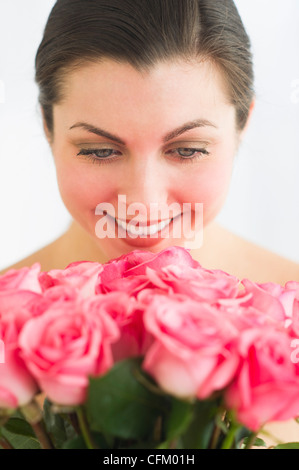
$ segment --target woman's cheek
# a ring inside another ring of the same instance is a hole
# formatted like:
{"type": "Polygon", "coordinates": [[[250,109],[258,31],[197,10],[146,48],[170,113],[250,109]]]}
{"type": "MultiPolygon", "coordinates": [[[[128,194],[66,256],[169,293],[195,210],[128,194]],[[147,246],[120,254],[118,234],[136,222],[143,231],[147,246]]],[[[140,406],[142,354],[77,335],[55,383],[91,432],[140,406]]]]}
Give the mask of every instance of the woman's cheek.
{"type": "Polygon", "coordinates": [[[94,216],[96,207],[101,202],[108,201],[111,196],[111,190],[112,186],[111,181],[106,178],[102,178],[98,173],[95,168],[90,169],[84,165],[77,165],[67,168],[57,168],[57,177],[59,190],[63,201],[66,207],[74,217],[78,218],[94,216]]]}
{"type": "Polygon", "coordinates": [[[217,215],[225,201],[230,182],[232,167],[228,164],[224,164],[220,165],[220,163],[207,166],[203,171],[195,172],[193,178],[189,179],[189,183],[184,186],[188,188],[188,192],[185,192],[185,202],[197,202],[203,204],[203,212],[204,224],[210,221],[217,215]]]}
{"type": "Polygon", "coordinates": [[[211,204],[218,204],[219,202],[223,202],[227,193],[230,184],[231,176],[231,167],[224,165],[220,166],[216,170],[207,175],[204,180],[203,185],[204,190],[207,200],[211,204]]]}

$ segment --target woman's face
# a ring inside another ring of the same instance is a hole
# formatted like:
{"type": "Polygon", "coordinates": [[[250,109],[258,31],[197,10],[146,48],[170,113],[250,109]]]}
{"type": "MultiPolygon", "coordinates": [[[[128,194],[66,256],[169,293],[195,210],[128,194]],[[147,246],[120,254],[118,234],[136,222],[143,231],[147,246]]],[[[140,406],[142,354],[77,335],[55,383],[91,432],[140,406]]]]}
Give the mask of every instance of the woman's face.
{"type": "Polygon", "coordinates": [[[159,63],[148,72],[141,73],[128,64],[107,59],[98,63],[89,64],[69,73],[65,82],[64,99],[54,106],[54,128],[51,145],[56,167],[59,189],[65,205],[72,216],[96,241],[101,251],[112,259],[135,249],[144,249],[156,252],[171,245],[184,246],[189,248],[182,225],[184,216],[191,217],[191,228],[195,226],[198,208],[202,207],[203,223],[204,227],[215,218],[223,204],[228,190],[234,159],[240,136],[236,130],[235,109],[230,103],[224,81],[219,71],[208,62],[198,63],[177,62],[159,63]],[[175,219],[161,231],[146,234],[143,227],[171,219],[175,219]],[[128,222],[141,228],[138,236],[121,228],[116,219],[128,222]],[[180,224],[181,230],[175,232],[176,224],[180,224]],[[110,233],[108,237],[103,237],[102,233],[110,233]],[[164,209],[172,207],[168,214],[164,209]],[[156,213],[157,207],[164,211],[156,213]]]}

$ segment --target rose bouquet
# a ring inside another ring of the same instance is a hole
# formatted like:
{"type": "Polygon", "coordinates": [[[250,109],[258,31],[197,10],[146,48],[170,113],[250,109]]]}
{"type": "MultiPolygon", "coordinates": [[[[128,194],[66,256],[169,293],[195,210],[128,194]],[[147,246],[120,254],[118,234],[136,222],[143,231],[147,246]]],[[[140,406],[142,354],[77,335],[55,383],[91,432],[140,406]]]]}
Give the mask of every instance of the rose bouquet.
{"type": "MultiPolygon", "coordinates": [[[[299,283],[291,280],[284,287],[272,283],[258,284],[246,279],[240,280],[223,271],[206,269],[193,259],[188,251],[179,247],[170,247],[157,254],[136,250],[104,264],[92,262],[75,262],[64,269],[42,272],[38,263],[30,267],[9,271],[0,278],[0,447],[5,448],[23,448],[158,449],[247,448],[265,444],[259,436],[264,426],[271,421],[283,421],[299,417],[299,283]]],[[[299,443],[289,443],[279,447],[299,447],[299,443]]]]}

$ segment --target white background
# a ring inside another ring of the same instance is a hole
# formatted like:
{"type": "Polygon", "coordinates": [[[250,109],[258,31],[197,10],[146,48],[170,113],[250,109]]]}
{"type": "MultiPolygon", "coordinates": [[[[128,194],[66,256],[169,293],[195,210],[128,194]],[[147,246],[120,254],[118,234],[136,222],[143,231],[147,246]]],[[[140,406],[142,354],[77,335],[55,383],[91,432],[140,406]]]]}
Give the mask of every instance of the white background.
{"type": "MultiPolygon", "coordinates": [[[[248,132],[238,154],[230,191],[225,205],[218,219],[225,226],[243,237],[284,256],[299,262],[299,102],[299,0],[235,0],[252,42],[255,65],[257,104],[248,132]]],[[[37,99],[38,92],[34,80],[34,57],[42,36],[42,32],[54,0],[0,0],[0,209],[0,269],[7,267],[54,240],[66,230],[70,217],[61,201],[56,182],[55,171],[51,154],[43,133],[37,99]]]]}

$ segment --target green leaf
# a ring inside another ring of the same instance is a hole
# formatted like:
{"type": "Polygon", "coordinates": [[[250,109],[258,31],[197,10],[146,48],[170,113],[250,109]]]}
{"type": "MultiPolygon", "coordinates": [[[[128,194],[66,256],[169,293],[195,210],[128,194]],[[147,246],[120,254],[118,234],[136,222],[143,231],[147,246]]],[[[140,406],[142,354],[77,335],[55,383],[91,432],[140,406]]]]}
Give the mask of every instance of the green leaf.
{"type": "Polygon", "coordinates": [[[29,423],[23,419],[17,418],[10,418],[4,427],[6,430],[13,434],[20,435],[27,437],[30,437],[36,439],[35,433],[29,423]]]}
{"type": "Polygon", "coordinates": [[[216,414],[215,419],[215,425],[220,429],[224,436],[225,435],[228,433],[227,421],[224,419],[223,418],[223,410],[221,410],[216,414]]]}
{"type": "Polygon", "coordinates": [[[62,449],[87,449],[86,445],[83,438],[84,437],[78,436],[74,438],[65,442],[62,447],[62,449]]]}
{"type": "Polygon", "coordinates": [[[193,413],[192,420],[188,428],[181,438],[182,444],[184,449],[206,449],[209,444],[214,427],[214,422],[215,414],[218,408],[218,402],[210,400],[202,401],[197,400],[195,404],[193,409],[193,413]]]}
{"type": "Polygon", "coordinates": [[[266,448],[268,447],[264,440],[260,438],[256,438],[253,444],[253,447],[266,447],[266,448]]]}
{"type": "MultiPolygon", "coordinates": [[[[239,448],[239,446],[242,446],[248,442],[252,435],[252,431],[247,428],[244,426],[240,425],[240,427],[236,429],[234,439],[236,447],[239,448]]],[[[255,442],[251,445],[258,446],[263,446],[267,447],[265,443],[262,439],[258,438],[255,438],[255,442]]]]}
{"type": "Polygon", "coordinates": [[[52,408],[52,403],[47,399],[45,399],[44,404],[44,420],[47,432],[49,433],[50,437],[56,448],[62,448],[65,442],[76,437],[76,433],[73,426],[71,425],[69,416],[57,413],[53,413],[52,408]]]}
{"type": "Polygon", "coordinates": [[[90,378],[90,383],[87,401],[85,405],[88,419],[92,430],[124,439],[142,440],[149,439],[154,431],[156,421],[158,417],[165,414],[169,407],[169,400],[164,396],[156,394],[151,391],[137,380],[136,375],[145,373],[141,370],[141,358],[133,358],[118,362],[114,366],[109,372],[100,377],[94,378],[90,378]]]}
{"type": "Polygon", "coordinates": [[[0,436],[1,436],[12,445],[13,448],[20,449],[39,449],[40,445],[32,428],[27,421],[23,418],[21,413],[17,410],[15,410],[11,417],[6,421],[4,425],[0,427],[0,436]]]}
{"type": "MultiPolygon", "coordinates": [[[[67,441],[63,444],[62,449],[87,449],[87,446],[83,437],[84,436],[77,436],[67,441]]],[[[110,448],[107,443],[105,439],[102,435],[98,433],[92,432],[91,435],[92,441],[96,444],[98,449],[106,449],[110,448]]]]}
{"type": "Polygon", "coordinates": [[[11,444],[14,449],[41,449],[41,447],[37,439],[31,437],[13,434],[4,428],[3,430],[2,428],[2,434],[5,439],[11,444]]]}
{"type": "Polygon", "coordinates": [[[290,442],[288,443],[280,444],[274,447],[274,449],[299,449],[299,442],[290,442]]]}
{"type": "MultiPolygon", "coordinates": [[[[255,438],[254,442],[252,443],[252,447],[268,447],[264,440],[260,438],[255,438]]],[[[244,448],[249,440],[251,438],[248,436],[243,439],[242,448],[244,448]]],[[[247,432],[250,433],[250,431],[247,432]]]]}
{"type": "MultiPolygon", "coordinates": [[[[157,447],[159,449],[168,449],[173,442],[177,440],[182,433],[186,431],[193,418],[193,414],[194,404],[186,401],[181,400],[171,397],[171,406],[170,410],[165,419],[164,429],[165,427],[166,440],[157,447]]],[[[177,445],[174,447],[177,448],[177,445]]]]}

